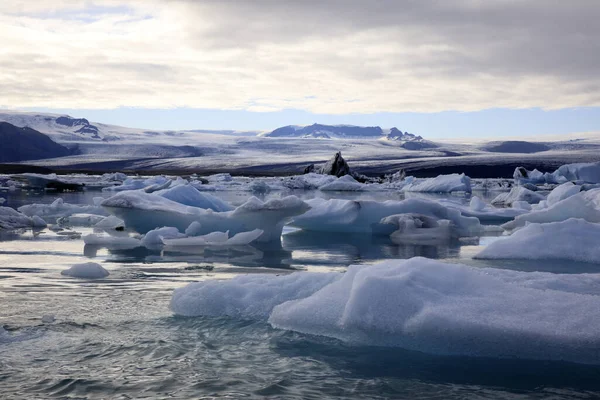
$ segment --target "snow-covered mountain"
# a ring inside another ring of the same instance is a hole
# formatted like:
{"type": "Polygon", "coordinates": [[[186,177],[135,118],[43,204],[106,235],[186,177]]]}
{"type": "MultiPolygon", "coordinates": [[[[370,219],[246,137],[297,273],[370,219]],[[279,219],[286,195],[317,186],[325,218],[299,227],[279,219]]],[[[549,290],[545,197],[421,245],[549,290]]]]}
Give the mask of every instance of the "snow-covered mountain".
{"type": "Polygon", "coordinates": [[[340,139],[382,139],[411,142],[416,141],[424,141],[422,137],[407,132],[403,132],[395,127],[388,129],[383,129],[379,126],[367,127],[348,125],[326,125],[316,123],[308,126],[301,126],[291,125],[278,128],[270,132],[260,135],[264,137],[283,138],[283,137],[294,138],[340,139]]]}

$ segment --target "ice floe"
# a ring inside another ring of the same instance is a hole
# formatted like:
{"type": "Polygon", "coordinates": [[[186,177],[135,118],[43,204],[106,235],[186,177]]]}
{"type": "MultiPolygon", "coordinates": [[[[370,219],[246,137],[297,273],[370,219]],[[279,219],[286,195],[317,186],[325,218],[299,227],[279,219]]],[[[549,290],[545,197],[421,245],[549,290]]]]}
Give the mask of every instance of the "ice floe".
{"type": "Polygon", "coordinates": [[[445,206],[431,200],[416,198],[412,198],[401,201],[390,200],[382,202],[367,200],[359,200],[361,201],[336,199],[327,200],[317,198],[306,201],[312,207],[309,211],[295,218],[289,225],[305,230],[331,232],[344,232],[374,234],[389,235],[398,228],[392,224],[382,223],[383,219],[392,215],[412,213],[419,214],[440,220],[450,220],[453,224],[454,230],[458,236],[473,236],[480,232],[481,226],[477,218],[463,216],[460,211],[445,206]]]}
{"type": "Polygon", "coordinates": [[[515,232],[508,237],[500,239],[491,243],[474,257],[481,259],[556,259],[569,260],[593,263],[600,263],[600,246],[598,246],[598,238],[600,238],[600,224],[587,222],[581,219],[569,219],[561,222],[545,223],[532,223],[515,232]]]}
{"type": "Polygon", "coordinates": [[[459,192],[466,192],[470,193],[472,191],[470,178],[464,174],[452,174],[448,175],[440,175],[434,178],[422,179],[418,179],[411,177],[406,178],[402,187],[401,190],[407,192],[438,192],[442,193],[459,192]]]}
{"type": "Polygon", "coordinates": [[[175,291],[170,307],[177,314],[191,316],[229,316],[238,318],[266,320],[276,328],[329,337],[360,344],[394,346],[435,354],[561,360],[589,363],[600,363],[600,335],[600,297],[591,288],[600,284],[600,275],[577,277],[545,273],[531,273],[478,268],[418,258],[385,262],[370,266],[351,266],[345,274],[333,273],[318,274],[303,272],[285,276],[240,276],[228,281],[210,281],[194,283],[175,291]]]}
{"type": "Polygon", "coordinates": [[[256,229],[248,232],[241,232],[229,237],[229,232],[213,232],[206,235],[175,238],[169,238],[163,237],[161,242],[170,247],[189,246],[237,246],[249,244],[259,238],[263,233],[261,229],[256,229]]]}
{"type": "Polygon", "coordinates": [[[99,264],[93,262],[84,263],[76,264],[72,266],[68,269],[61,271],[61,274],[67,276],[86,279],[100,279],[105,277],[109,275],[109,272],[99,264]]]}
{"type": "Polygon", "coordinates": [[[524,226],[528,223],[539,223],[558,222],[573,218],[580,218],[593,223],[600,222],[600,189],[593,189],[593,190],[577,193],[545,208],[535,209],[529,213],[518,216],[512,221],[506,223],[502,226],[508,230],[513,230],[524,226]]]}
{"type": "Polygon", "coordinates": [[[31,218],[9,207],[0,207],[0,230],[11,230],[25,228],[31,228],[34,224],[31,218]]]}
{"type": "Polygon", "coordinates": [[[264,202],[255,197],[251,197],[248,201],[231,211],[216,212],[212,210],[184,205],[155,194],[150,194],[137,191],[126,191],[117,194],[102,203],[111,213],[125,221],[126,226],[135,230],[140,233],[145,233],[158,227],[169,226],[175,227],[180,231],[185,231],[193,221],[200,224],[195,234],[200,235],[218,231],[229,231],[231,235],[258,229],[264,231],[258,241],[270,241],[279,240],[284,225],[293,217],[303,213],[309,209],[308,204],[293,195],[279,199],[274,199],[264,202]]]}
{"type": "Polygon", "coordinates": [[[530,204],[534,203],[538,203],[546,198],[546,197],[539,193],[530,190],[524,187],[520,186],[516,186],[511,189],[509,193],[501,193],[490,202],[495,205],[511,206],[513,202],[520,201],[525,201],[530,204]]]}
{"type": "Polygon", "coordinates": [[[48,223],[55,223],[58,218],[64,217],[68,217],[74,214],[91,214],[103,216],[108,216],[107,212],[101,207],[97,205],[82,205],[65,203],[62,198],[57,198],[52,204],[30,204],[19,207],[18,211],[30,217],[37,215],[43,219],[48,223]]]}

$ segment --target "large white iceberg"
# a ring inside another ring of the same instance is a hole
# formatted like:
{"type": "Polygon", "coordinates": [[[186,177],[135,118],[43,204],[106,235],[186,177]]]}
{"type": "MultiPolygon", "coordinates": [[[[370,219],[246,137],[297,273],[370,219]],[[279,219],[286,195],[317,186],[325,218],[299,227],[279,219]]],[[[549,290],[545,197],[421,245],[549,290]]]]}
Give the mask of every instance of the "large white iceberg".
{"type": "Polygon", "coordinates": [[[401,201],[390,200],[382,202],[367,200],[356,201],[352,200],[333,199],[327,200],[317,198],[306,201],[312,207],[308,212],[295,218],[289,225],[305,230],[331,232],[344,232],[389,235],[397,229],[397,225],[382,222],[383,218],[398,214],[421,214],[439,220],[451,220],[457,236],[472,236],[480,233],[481,226],[477,218],[461,216],[460,211],[446,207],[436,202],[426,199],[412,198],[401,201]]]}
{"type": "Polygon", "coordinates": [[[600,247],[597,242],[600,237],[600,224],[587,222],[581,219],[569,219],[564,221],[544,224],[532,223],[517,231],[508,237],[500,239],[490,244],[474,257],[481,259],[558,259],[578,261],[593,263],[600,263],[600,247]]]}
{"type": "Polygon", "coordinates": [[[541,201],[545,199],[545,197],[539,193],[530,190],[524,187],[520,186],[516,186],[511,189],[510,192],[505,193],[501,193],[492,200],[491,203],[496,205],[511,206],[514,202],[521,201],[525,201],[531,204],[539,203],[541,201]]]}
{"type": "Polygon", "coordinates": [[[505,223],[502,227],[508,230],[513,230],[524,226],[528,223],[543,223],[564,221],[571,218],[580,218],[590,222],[600,222],[600,189],[594,189],[589,191],[581,192],[566,198],[550,206],[518,216],[512,221],[505,223]]]}
{"type": "Polygon", "coordinates": [[[175,291],[170,307],[177,314],[191,316],[229,316],[238,318],[266,320],[274,327],[310,334],[331,337],[358,344],[395,346],[434,354],[560,360],[589,363],[600,363],[600,297],[597,293],[600,275],[575,276],[545,273],[533,273],[478,268],[420,258],[401,261],[395,260],[369,266],[351,266],[345,274],[327,273],[321,274],[301,272],[285,276],[261,275],[240,276],[228,281],[210,281],[194,283],[175,291]]]}
{"type": "Polygon", "coordinates": [[[445,193],[456,192],[472,192],[470,178],[464,174],[451,174],[449,175],[440,175],[434,178],[422,179],[417,179],[410,177],[406,178],[405,183],[401,190],[407,192],[441,192],[445,193]]]}
{"type": "Polygon", "coordinates": [[[189,227],[192,222],[199,222],[199,228],[194,234],[201,235],[217,231],[228,231],[233,235],[258,229],[264,231],[258,241],[265,241],[279,240],[284,225],[293,217],[302,214],[310,208],[307,204],[295,196],[290,196],[280,199],[273,199],[265,202],[253,197],[232,211],[218,212],[209,209],[187,206],[165,198],[159,195],[135,191],[125,191],[105,200],[102,204],[108,211],[123,220],[128,228],[132,228],[140,233],[145,233],[156,228],[166,226],[174,227],[183,232],[189,227]]]}
{"type": "Polygon", "coordinates": [[[563,184],[556,187],[552,191],[547,197],[546,201],[548,206],[553,205],[563,200],[580,192],[582,188],[580,185],[573,184],[572,182],[567,182],[563,184]]]}

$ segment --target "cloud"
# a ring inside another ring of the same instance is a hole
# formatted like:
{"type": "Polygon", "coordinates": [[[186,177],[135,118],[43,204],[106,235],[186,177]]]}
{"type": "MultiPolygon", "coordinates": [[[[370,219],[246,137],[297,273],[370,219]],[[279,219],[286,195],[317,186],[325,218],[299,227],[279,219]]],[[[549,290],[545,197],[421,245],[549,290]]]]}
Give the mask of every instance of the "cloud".
{"type": "Polygon", "coordinates": [[[294,108],[320,113],[356,113],[459,110],[468,111],[499,107],[510,108],[541,107],[551,109],[584,106],[600,106],[600,41],[600,3],[596,1],[438,0],[405,1],[375,0],[236,1],[133,0],[87,1],[4,1],[0,3],[0,103],[18,107],[81,108],[113,108],[123,106],[155,108],[185,107],[263,111],[294,108]]]}

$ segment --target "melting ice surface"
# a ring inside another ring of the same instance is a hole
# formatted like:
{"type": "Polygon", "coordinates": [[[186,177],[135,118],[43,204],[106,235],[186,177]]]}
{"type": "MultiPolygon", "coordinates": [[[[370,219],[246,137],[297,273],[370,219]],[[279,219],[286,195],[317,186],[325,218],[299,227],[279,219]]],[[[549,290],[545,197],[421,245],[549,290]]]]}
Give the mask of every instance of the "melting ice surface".
{"type": "MultiPolygon", "coordinates": [[[[103,224],[112,234],[97,230],[88,215],[101,200],[122,191],[45,194],[17,190],[0,193],[6,207],[16,208],[30,204],[51,204],[63,198],[43,215],[49,225],[0,235],[0,389],[16,398],[189,398],[212,397],[247,398],[564,398],[592,398],[600,396],[599,335],[600,266],[594,263],[560,259],[560,251],[547,251],[544,259],[475,259],[488,246],[512,239],[500,237],[498,224],[525,213],[519,207],[496,209],[489,205],[499,192],[475,192],[479,200],[460,194],[438,196],[387,191],[330,192],[317,190],[288,192],[309,203],[322,203],[333,198],[330,208],[338,213],[326,232],[284,227],[280,247],[268,242],[237,246],[163,246],[164,241],[186,239],[184,230],[161,230],[146,238],[119,229],[120,221],[112,217],[103,224]],[[388,235],[374,236],[343,231],[348,219],[380,224],[363,216],[362,205],[377,208],[371,201],[400,201],[406,197],[442,203],[463,214],[441,211],[433,205],[425,217],[408,205],[391,209],[413,213],[409,219],[391,218],[391,231],[405,227],[396,237],[411,236],[409,241],[395,241],[388,235]],[[479,227],[469,219],[476,215],[486,226],[473,237],[458,235],[449,240],[413,242],[428,230],[414,224],[432,216],[457,223],[467,231],[479,227]],[[60,272],[89,261],[98,264],[110,274],[99,280],[64,275],[60,272]],[[65,204],[78,204],[71,216],[65,217],[65,204]],[[108,239],[83,241],[91,235],[108,239]]],[[[543,219],[557,224],[543,229],[548,235],[567,234],[580,225],[594,233],[584,222],[564,222],[560,215],[595,218],[590,195],[579,195],[571,188],[563,188],[528,219],[523,218],[519,244],[542,247],[544,240],[531,239],[527,232],[538,232],[543,219]],[[554,205],[568,198],[580,210],[567,215],[554,205]]],[[[213,206],[227,212],[247,201],[253,193],[243,190],[211,191],[213,206]]],[[[306,227],[317,222],[319,217],[314,211],[301,222],[306,227]]],[[[281,199],[281,193],[266,191],[259,200],[281,199]]],[[[162,192],[164,182],[156,181],[153,194],[162,192]]]]}

